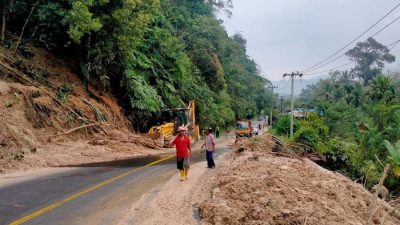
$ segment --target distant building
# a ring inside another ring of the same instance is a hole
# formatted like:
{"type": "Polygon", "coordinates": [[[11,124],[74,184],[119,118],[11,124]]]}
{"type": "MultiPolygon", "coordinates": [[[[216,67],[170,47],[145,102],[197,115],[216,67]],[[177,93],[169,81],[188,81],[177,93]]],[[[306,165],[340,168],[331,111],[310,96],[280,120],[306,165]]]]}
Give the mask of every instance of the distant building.
{"type": "Polygon", "coordinates": [[[303,111],[303,109],[299,108],[297,108],[293,110],[293,114],[296,119],[302,119],[307,118],[307,112],[303,111]]]}
{"type": "MultiPolygon", "coordinates": [[[[310,113],[318,113],[318,110],[316,109],[307,109],[297,108],[293,110],[293,112],[294,118],[299,119],[304,119],[308,117],[310,113]]],[[[291,113],[290,110],[287,110],[288,115],[289,114],[291,113]]],[[[322,116],[323,115],[320,111],[320,115],[322,116]]]]}

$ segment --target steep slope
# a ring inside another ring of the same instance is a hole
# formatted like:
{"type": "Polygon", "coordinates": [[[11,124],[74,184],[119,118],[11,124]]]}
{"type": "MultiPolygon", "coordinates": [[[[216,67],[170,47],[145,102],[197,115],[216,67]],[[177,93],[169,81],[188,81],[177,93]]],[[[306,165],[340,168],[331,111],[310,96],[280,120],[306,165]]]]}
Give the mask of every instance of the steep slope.
{"type": "Polygon", "coordinates": [[[0,51],[0,172],[6,172],[12,170],[46,166],[75,165],[90,162],[109,160],[145,154],[156,154],[160,152],[154,142],[146,137],[133,134],[128,123],[116,101],[109,92],[97,90],[90,85],[87,92],[81,81],[74,72],[74,63],[62,60],[45,51],[31,47],[25,51],[30,53],[25,57],[21,55],[15,55],[1,48],[0,51]]]}
{"type": "Polygon", "coordinates": [[[267,88],[268,80],[262,77],[257,65],[247,54],[245,38],[239,34],[229,35],[216,15],[221,12],[228,12],[231,6],[231,0],[206,1],[192,0],[167,0],[163,1],[153,0],[144,1],[138,0],[94,1],[72,0],[42,0],[36,5],[36,1],[15,1],[4,16],[7,21],[4,46],[14,50],[17,40],[11,34],[20,35],[24,27],[20,51],[26,43],[34,43],[53,52],[61,53],[80,63],[76,70],[83,75],[85,82],[110,89],[126,113],[136,130],[144,132],[162,119],[161,109],[184,107],[189,101],[196,100],[197,122],[202,126],[230,126],[236,119],[255,116],[271,105],[272,96],[267,88]],[[28,19],[27,26],[23,26],[28,19]]]}

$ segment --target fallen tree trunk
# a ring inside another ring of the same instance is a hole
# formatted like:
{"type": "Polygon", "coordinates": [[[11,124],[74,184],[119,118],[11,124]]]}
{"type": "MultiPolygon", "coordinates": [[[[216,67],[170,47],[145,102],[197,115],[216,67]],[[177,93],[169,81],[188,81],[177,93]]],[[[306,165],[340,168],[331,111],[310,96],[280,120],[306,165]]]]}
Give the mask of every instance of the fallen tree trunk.
{"type": "Polygon", "coordinates": [[[108,125],[108,123],[105,123],[101,122],[99,123],[94,123],[80,126],[72,129],[66,132],[59,134],[51,136],[48,138],[53,137],[54,137],[66,135],[70,134],[78,130],[86,128],[91,127],[102,125],[108,125]]]}

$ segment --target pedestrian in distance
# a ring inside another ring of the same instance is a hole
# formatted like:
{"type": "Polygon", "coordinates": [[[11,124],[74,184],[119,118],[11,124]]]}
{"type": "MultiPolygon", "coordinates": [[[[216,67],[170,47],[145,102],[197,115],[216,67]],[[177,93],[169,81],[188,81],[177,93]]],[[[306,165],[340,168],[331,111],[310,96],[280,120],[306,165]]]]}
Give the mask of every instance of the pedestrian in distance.
{"type": "Polygon", "coordinates": [[[205,132],[206,132],[206,136],[205,143],[200,147],[202,148],[206,147],[205,148],[207,163],[207,167],[210,168],[215,168],[215,161],[214,163],[213,155],[215,151],[215,139],[212,133],[212,128],[208,128],[205,132]]]}
{"type": "Polygon", "coordinates": [[[182,126],[181,125],[178,129],[178,134],[171,144],[172,145],[176,147],[177,167],[180,173],[180,180],[182,181],[188,179],[188,173],[190,165],[190,162],[189,157],[191,153],[191,149],[190,142],[189,138],[185,135],[186,128],[182,126]]]}
{"type": "Polygon", "coordinates": [[[216,138],[219,138],[220,130],[218,125],[217,125],[215,130],[216,136],[216,138]]]}

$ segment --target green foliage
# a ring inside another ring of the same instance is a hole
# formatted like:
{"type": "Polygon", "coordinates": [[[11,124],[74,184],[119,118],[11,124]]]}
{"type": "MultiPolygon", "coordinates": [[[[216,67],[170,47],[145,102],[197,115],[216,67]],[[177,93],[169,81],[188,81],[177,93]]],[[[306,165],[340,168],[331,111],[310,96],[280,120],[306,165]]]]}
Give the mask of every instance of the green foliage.
{"type": "Polygon", "coordinates": [[[142,110],[152,112],[160,111],[162,102],[160,96],[158,96],[157,91],[152,87],[146,84],[146,83],[142,77],[137,75],[130,71],[126,71],[129,73],[126,75],[128,86],[128,92],[131,97],[130,100],[133,107],[139,110],[142,110]]]}
{"type": "Polygon", "coordinates": [[[310,126],[303,124],[302,125],[304,126],[300,126],[300,127],[296,132],[293,137],[296,142],[304,144],[314,148],[320,144],[321,140],[319,136],[318,137],[318,132],[310,126]]]}
{"type": "Polygon", "coordinates": [[[375,78],[374,78],[368,86],[368,91],[367,96],[372,102],[377,103],[382,102],[386,104],[395,103],[393,102],[397,101],[397,97],[395,91],[396,91],[394,81],[392,78],[383,76],[379,76],[375,78]]]}
{"type": "Polygon", "coordinates": [[[389,152],[389,156],[388,158],[392,166],[392,169],[393,173],[390,173],[387,180],[386,181],[386,185],[393,190],[394,190],[398,193],[395,194],[399,194],[398,184],[400,183],[399,174],[400,176],[400,141],[397,141],[393,146],[389,141],[385,140],[384,139],[384,144],[387,149],[389,152]]]}
{"type": "MultiPolygon", "coordinates": [[[[276,134],[281,135],[288,135],[290,131],[290,115],[284,115],[275,123],[274,128],[276,130],[276,134]]],[[[294,119],[294,125],[293,129],[295,133],[296,132],[298,128],[298,123],[296,119],[294,119]]]]}
{"type": "Polygon", "coordinates": [[[379,164],[372,160],[367,160],[363,162],[359,168],[361,173],[365,178],[367,185],[370,186],[370,187],[378,182],[381,175],[381,170],[380,172],[379,164]]]}
{"type": "MultiPolygon", "coordinates": [[[[367,78],[369,82],[360,83],[352,79],[351,72],[331,72],[331,78],[311,86],[302,93],[302,98],[307,101],[303,104],[315,105],[325,113],[323,121],[329,128],[329,136],[335,138],[325,142],[319,137],[318,132],[307,124],[300,124],[296,140],[314,146],[318,152],[324,153],[327,159],[325,166],[332,169],[339,170],[354,178],[362,179],[369,187],[377,183],[383,168],[376,158],[382,161],[393,160],[395,155],[394,146],[390,147],[389,142],[394,142],[400,139],[400,117],[399,91],[396,87],[396,77],[391,77],[380,75],[362,75],[362,79],[367,78]],[[331,140],[337,140],[335,145],[331,140]]],[[[385,185],[394,190],[399,191],[398,187],[400,180],[390,173],[385,185]]]]}
{"type": "Polygon", "coordinates": [[[384,144],[387,149],[389,152],[390,157],[389,158],[393,166],[398,167],[400,166],[400,141],[397,141],[393,146],[389,141],[385,140],[384,139],[384,144]]]}
{"type": "Polygon", "coordinates": [[[355,146],[348,143],[343,142],[336,138],[332,138],[325,141],[326,142],[319,145],[324,147],[323,151],[319,150],[326,158],[325,166],[333,170],[341,170],[347,174],[354,173],[353,168],[354,170],[352,159],[356,150],[355,146]]]}
{"type": "Polygon", "coordinates": [[[324,111],[326,115],[325,120],[326,125],[329,127],[330,133],[334,134],[339,137],[348,138],[355,137],[355,132],[357,131],[357,127],[356,123],[361,119],[362,113],[358,110],[350,105],[346,103],[346,101],[342,99],[335,103],[329,104],[324,106],[324,111]]]}
{"type": "Polygon", "coordinates": [[[72,86],[71,86],[68,84],[64,84],[57,90],[56,97],[56,98],[62,102],[63,103],[67,102],[70,94],[71,94],[73,90],[72,86]]]}
{"type": "MultiPolygon", "coordinates": [[[[206,1],[172,0],[152,0],[145,1],[137,0],[63,0],[57,1],[41,0],[25,33],[36,43],[49,49],[73,54],[80,65],[82,79],[86,87],[90,83],[95,86],[111,90],[119,100],[136,129],[143,131],[156,122],[151,119],[158,117],[163,108],[183,107],[191,100],[195,100],[197,107],[197,121],[203,126],[227,126],[234,122],[236,118],[243,118],[257,115],[275,100],[265,87],[268,81],[260,76],[256,63],[246,55],[246,40],[239,33],[230,38],[221,23],[214,14],[223,11],[229,14],[231,7],[231,0],[206,1]]],[[[21,28],[25,18],[35,1],[16,1],[20,4],[9,17],[16,30],[21,28]]],[[[64,101],[67,96],[63,90],[59,90],[58,97],[64,101]]]]}
{"type": "Polygon", "coordinates": [[[354,48],[349,50],[346,54],[352,60],[356,62],[356,66],[351,72],[353,75],[363,81],[364,85],[367,85],[369,81],[379,75],[382,71],[385,62],[390,63],[395,62],[395,56],[389,53],[389,49],[381,43],[377,42],[374,38],[370,37],[364,42],[359,42],[354,48]]]}
{"type": "Polygon", "coordinates": [[[327,152],[327,146],[329,128],[325,125],[322,119],[315,114],[311,114],[306,120],[299,122],[298,128],[294,134],[293,137],[296,142],[301,143],[307,145],[311,147],[318,152],[323,153],[327,152]]]}
{"type": "MultiPolygon", "coordinates": [[[[72,2],[72,9],[68,11],[68,12],[65,18],[65,22],[69,25],[69,29],[68,33],[73,41],[80,43],[81,38],[86,34],[90,34],[90,32],[95,32],[100,30],[102,26],[99,18],[93,18],[93,14],[90,11],[90,7],[94,6],[94,0],[76,0],[72,2]]],[[[108,3],[105,1],[99,1],[103,4],[108,3]]],[[[100,3],[97,0],[96,3],[100,3]]]]}

